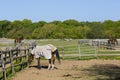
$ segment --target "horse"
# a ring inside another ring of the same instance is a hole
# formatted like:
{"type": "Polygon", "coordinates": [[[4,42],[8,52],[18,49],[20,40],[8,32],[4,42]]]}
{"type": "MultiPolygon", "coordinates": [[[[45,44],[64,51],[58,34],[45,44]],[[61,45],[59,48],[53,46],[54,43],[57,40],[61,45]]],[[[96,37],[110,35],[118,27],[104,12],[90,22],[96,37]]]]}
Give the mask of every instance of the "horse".
{"type": "Polygon", "coordinates": [[[40,59],[41,57],[45,57],[49,62],[48,69],[49,71],[51,69],[52,71],[55,67],[54,63],[55,65],[55,56],[54,56],[56,53],[56,58],[58,59],[59,63],[61,63],[59,54],[58,49],[54,46],[50,44],[46,45],[40,46],[36,46],[35,49],[34,47],[30,54],[28,58],[28,62],[32,62],[34,60],[34,56],[37,60],[38,64],[38,68],[41,69],[40,59]],[[52,67],[51,68],[51,66],[52,66],[52,67]]]}
{"type": "Polygon", "coordinates": [[[22,42],[23,38],[21,37],[17,38],[15,38],[14,42],[15,46],[18,44],[22,42]]]}
{"type": "Polygon", "coordinates": [[[117,39],[113,38],[110,38],[108,41],[108,45],[107,49],[114,49],[115,46],[119,44],[118,43],[117,39]]]}
{"type": "Polygon", "coordinates": [[[110,38],[108,41],[109,46],[110,45],[114,45],[112,46],[118,45],[118,43],[117,39],[113,38],[110,38]]]}

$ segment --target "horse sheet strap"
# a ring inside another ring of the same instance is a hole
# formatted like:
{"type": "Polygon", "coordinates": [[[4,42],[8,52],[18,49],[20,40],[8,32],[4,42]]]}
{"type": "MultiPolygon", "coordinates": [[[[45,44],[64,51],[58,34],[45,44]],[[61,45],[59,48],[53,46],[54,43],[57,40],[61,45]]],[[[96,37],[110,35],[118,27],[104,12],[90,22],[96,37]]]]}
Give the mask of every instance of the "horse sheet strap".
{"type": "Polygon", "coordinates": [[[51,47],[50,47],[47,45],[43,46],[37,46],[30,52],[33,54],[35,54],[35,58],[44,57],[47,59],[51,59],[52,55],[51,54],[51,47]]]}

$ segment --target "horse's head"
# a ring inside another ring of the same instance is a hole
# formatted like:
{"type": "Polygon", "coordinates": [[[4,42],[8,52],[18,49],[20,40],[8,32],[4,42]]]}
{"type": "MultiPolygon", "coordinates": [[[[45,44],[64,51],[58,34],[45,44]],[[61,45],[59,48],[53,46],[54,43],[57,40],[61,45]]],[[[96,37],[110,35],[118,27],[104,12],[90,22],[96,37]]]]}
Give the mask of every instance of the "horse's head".
{"type": "Polygon", "coordinates": [[[31,52],[28,56],[28,62],[31,63],[34,59],[34,54],[31,54],[31,52]]]}

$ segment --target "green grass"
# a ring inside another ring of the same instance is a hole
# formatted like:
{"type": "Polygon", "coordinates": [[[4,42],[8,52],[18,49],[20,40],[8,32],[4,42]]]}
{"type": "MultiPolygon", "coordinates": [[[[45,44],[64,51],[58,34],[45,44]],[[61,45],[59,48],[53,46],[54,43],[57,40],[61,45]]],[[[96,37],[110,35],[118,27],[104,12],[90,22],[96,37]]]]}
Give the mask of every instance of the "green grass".
{"type": "Polygon", "coordinates": [[[98,51],[98,54],[120,54],[120,51],[98,51]]]}
{"type": "MultiPolygon", "coordinates": [[[[97,59],[110,60],[120,60],[120,56],[99,56],[98,57],[92,56],[84,56],[80,57],[76,56],[68,56],[66,57],[65,55],[64,60],[86,60],[97,59]]],[[[63,59],[62,57],[61,59],[63,59]]]]}
{"type": "MultiPolygon", "coordinates": [[[[94,59],[98,59],[96,57],[92,56],[86,56],[82,57],[76,56],[68,56],[66,57],[65,55],[64,60],[87,60],[94,59]]],[[[61,59],[63,59],[62,57],[61,59]]]]}
{"type": "Polygon", "coordinates": [[[37,45],[41,45],[52,44],[58,47],[62,46],[71,45],[77,45],[78,44],[78,40],[76,39],[69,41],[67,41],[63,39],[46,39],[44,40],[36,40],[37,45]]]}

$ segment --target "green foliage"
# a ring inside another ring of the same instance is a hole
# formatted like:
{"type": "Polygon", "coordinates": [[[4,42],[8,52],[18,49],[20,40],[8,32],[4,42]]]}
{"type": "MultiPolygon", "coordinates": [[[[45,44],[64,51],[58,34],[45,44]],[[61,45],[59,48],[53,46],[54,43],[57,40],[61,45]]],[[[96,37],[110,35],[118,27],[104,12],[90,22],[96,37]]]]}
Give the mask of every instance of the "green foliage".
{"type": "Polygon", "coordinates": [[[99,39],[112,37],[120,38],[120,21],[105,20],[104,22],[80,22],[76,20],[72,19],[66,20],[62,22],[63,21],[57,21],[47,22],[43,21],[35,22],[34,23],[30,20],[29,19],[25,19],[21,21],[20,20],[16,20],[12,22],[8,21],[9,20],[4,20],[0,21],[0,37],[15,38],[19,36],[19,35],[22,36],[27,39],[58,39],[70,38],[77,39],[86,39],[88,38],[90,39],[101,38],[99,39]]]}

